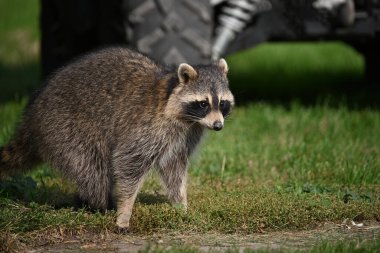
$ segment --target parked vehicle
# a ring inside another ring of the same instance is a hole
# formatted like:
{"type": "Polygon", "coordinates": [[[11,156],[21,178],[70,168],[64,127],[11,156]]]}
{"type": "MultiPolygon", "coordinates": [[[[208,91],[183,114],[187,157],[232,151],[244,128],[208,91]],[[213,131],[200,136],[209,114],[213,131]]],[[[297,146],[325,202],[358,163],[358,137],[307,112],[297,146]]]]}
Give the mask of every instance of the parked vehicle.
{"type": "Polygon", "coordinates": [[[184,61],[193,64],[204,64],[237,51],[255,46],[266,41],[302,41],[325,40],[341,40],[351,45],[365,56],[367,77],[372,82],[380,83],[380,76],[377,72],[380,68],[379,56],[380,52],[380,0],[216,0],[87,0],[75,1],[41,0],[42,58],[43,77],[52,71],[78,55],[90,50],[109,45],[125,44],[167,64],[177,64],[184,61]]]}

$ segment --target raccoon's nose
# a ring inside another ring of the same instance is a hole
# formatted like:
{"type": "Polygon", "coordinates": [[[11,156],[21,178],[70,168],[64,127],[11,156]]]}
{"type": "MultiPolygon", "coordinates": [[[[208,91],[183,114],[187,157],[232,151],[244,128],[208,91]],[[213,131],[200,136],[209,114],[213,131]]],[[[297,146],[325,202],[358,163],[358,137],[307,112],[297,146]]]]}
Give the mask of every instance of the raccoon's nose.
{"type": "Polygon", "coordinates": [[[223,125],[221,121],[215,121],[213,124],[213,129],[217,131],[221,130],[223,127],[223,125]]]}

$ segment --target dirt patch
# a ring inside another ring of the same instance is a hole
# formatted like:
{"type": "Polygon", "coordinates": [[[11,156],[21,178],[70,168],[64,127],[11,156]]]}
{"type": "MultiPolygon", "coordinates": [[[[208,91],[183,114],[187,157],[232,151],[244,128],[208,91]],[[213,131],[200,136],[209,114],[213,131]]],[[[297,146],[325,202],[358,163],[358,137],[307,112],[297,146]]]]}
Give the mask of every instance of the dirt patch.
{"type": "Polygon", "coordinates": [[[36,248],[31,251],[36,252],[63,252],[67,253],[78,252],[137,252],[150,246],[152,248],[158,247],[163,248],[169,248],[175,245],[186,245],[206,252],[211,251],[218,251],[223,252],[231,248],[235,248],[242,252],[246,249],[258,250],[261,249],[308,249],[320,242],[339,241],[346,240],[350,241],[355,240],[373,240],[380,237],[380,224],[377,222],[368,222],[362,226],[355,226],[350,223],[338,224],[329,223],[323,224],[320,228],[312,230],[294,232],[290,231],[273,232],[247,235],[232,234],[228,235],[214,233],[202,234],[158,234],[144,237],[131,235],[111,235],[107,238],[99,242],[82,242],[78,239],[64,242],[59,244],[45,247],[36,248]]]}

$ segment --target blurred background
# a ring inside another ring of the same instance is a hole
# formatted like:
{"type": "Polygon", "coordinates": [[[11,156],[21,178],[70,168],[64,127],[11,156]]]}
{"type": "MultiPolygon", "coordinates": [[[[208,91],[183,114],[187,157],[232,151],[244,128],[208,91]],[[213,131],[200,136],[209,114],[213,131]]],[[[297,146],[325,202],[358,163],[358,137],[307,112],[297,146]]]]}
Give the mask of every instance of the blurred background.
{"type": "Polygon", "coordinates": [[[220,57],[226,57],[230,67],[230,78],[231,86],[239,104],[251,101],[266,101],[286,103],[295,99],[303,103],[315,103],[328,97],[330,102],[344,100],[354,106],[378,106],[378,79],[376,71],[379,65],[378,56],[379,8],[377,1],[343,1],[339,0],[325,1],[289,1],[285,4],[280,1],[245,0],[235,1],[106,1],[100,0],[94,1],[0,0],[0,103],[22,98],[41,86],[44,78],[57,68],[85,52],[109,45],[127,45],[167,64],[175,64],[185,61],[192,63],[208,63],[220,57]],[[369,64],[373,70],[368,77],[369,64]]]}

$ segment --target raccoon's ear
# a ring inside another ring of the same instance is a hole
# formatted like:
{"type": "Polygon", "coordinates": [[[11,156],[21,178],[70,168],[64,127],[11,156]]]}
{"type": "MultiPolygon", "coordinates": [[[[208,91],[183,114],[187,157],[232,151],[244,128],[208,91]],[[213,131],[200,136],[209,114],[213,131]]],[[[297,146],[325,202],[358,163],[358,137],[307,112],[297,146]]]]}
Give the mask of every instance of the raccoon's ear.
{"type": "Polygon", "coordinates": [[[188,80],[192,80],[196,78],[197,78],[198,74],[194,68],[188,64],[184,63],[183,63],[179,65],[178,70],[178,77],[181,83],[187,83],[190,81],[188,80]]]}
{"type": "Polygon", "coordinates": [[[225,75],[227,75],[229,69],[226,61],[224,58],[221,58],[218,63],[218,67],[222,70],[225,75]]]}

